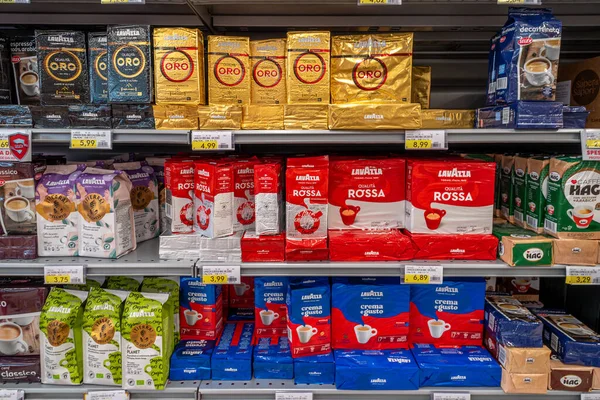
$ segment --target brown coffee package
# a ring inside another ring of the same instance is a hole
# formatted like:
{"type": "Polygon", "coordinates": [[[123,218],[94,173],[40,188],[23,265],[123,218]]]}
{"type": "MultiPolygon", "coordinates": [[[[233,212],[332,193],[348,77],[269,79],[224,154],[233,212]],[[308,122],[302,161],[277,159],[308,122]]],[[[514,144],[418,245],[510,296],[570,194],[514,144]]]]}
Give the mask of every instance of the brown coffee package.
{"type": "Polygon", "coordinates": [[[14,357],[0,357],[0,382],[14,384],[34,383],[41,382],[41,375],[40,356],[32,356],[14,357]]]}
{"type": "Polygon", "coordinates": [[[11,75],[10,71],[11,67],[11,61],[9,39],[7,36],[0,36],[0,104],[13,104],[12,88],[11,75]]]}
{"type": "Polygon", "coordinates": [[[598,242],[594,240],[568,239],[554,239],[553,249],[554,261],[557,264],[579,265],[586,266],[584,265],[594,266],[597,264],[598,256],[598,242]]]}
{"type": "Polygon", "coordinates": [[[38,257],[37,244],[37,235],[19,235],[1,236],[0,234],[0,260],[11,259],[34,259],[38,257]]]}
{"type": "Polygon", "coordinates": [[[550,361],[550,378],[548,382],[548,389],[553,390],[559,390],[581,392],[588,392],[592,390],[593,384],[593,377],[594,367],[580,366],[581,365],[564,364],[553,356],[550,361]]]}
{"type": "Polygon", "coordinates": [[[288,104],[329,104],[330,96],[330,31],[312,31],[310,32],[288,32],[287,37],[287,94],[288,104]]]}
{"type": "Polygon", "coordinates": [[[197,110],[199,121],[199,128],[203,130],[236,130],[241,129],[242,119],[242,108],[238,106],[210,105],[212,106],[199,106],[197,110]]]}
{"type": "Polygon", "coordinates": [[[594,367],[593,370],[593,382],[592,389],[595,390],[600,390],[600,367],[594,367]]]}
{"type": "Polygon", "coordinates": [[[251,85],[251,104],[285,104],[287,100],[286,91],[286,39],[269,39],[269,40],[250,41],[250,56],[252,76],[251,85]]]}
{"type": "Polygon", "coordinates": [[[362,130],[421,129],[421,110],[419,104],[406,103],[408,104],[340,104],[330,105],[329,112],[329,129],[334,130],[351,129],[362,130]]]}
{"type": "Polygon", "coordinates": [[[498,360],[506,372],[524,374],[548,374],[550,368],[549,364],[550,360],[551,352],[548,347],[536,348],[528,348],[506,347],[500,344],[499,343],[498,360]]]}
{"type": "Polygon", "coordinates": [[[283,123],[284,119],[284,105],[249,105],[243,107],[242,129],[253,130],[280,130],[284,129],[283,123]]]}
{"type": "Polygon", "coordinates": [[[284,106],[284,130],[328,130],[328,121],[329,109],[327,104],[322,105],[314,104],[309,104],[289,105],[284,106]]]}
{"type": "Polygon", "coordinates": [[[10,44],[12,65],[13,69],[13,76],[15,80],[15,89],[18,104],[25,105],[40,105],[40,100],[39,81],[38,58],[36,50],[36,42],[34,36],[16,36],[11,38],[10,44]]]}
{"type": "Polygon", "coordinates": [[[250,104],[251,95],[250,90],[251,81],[249,56],[250,52],[250,43],[248,37],[227,36],[208,36],[208,93],[210,105],[235,105],[240,106],[250,104]]]}
{"type": "Polygon", "coordinates": [[[35,192],[34,168],[32,163],[6,162],[1,162],[0,167],[0,234],[31,234],[36,233],[35,192]]]}
{"type": "Polygon", "coordinates": [[[432,68],[429,66],[413,66],[412,69],[411,98],[411,102],[421,104],[421,109],[428,109],[430,105],[431,84],[432,68]]]}
{"type": "Polygon", "coordinates": [[[156,129],[161,129],[165,130],[174,129],[186,129],[190,130],[194,129],[198,129],[198,119],[197,108],[196,106],[174,105],[153,105],[153,111],[156,129]]]}
{"type": "Polygon", "coordinates": [[[439,109],[426,109],[421,111],[422,125],[422,129],[473,129],[475,125],[475,110],[461,110],[439,109]]]}
{"type": "Polygon", "coordinates": [[[570,106],[585,106],[590,113],[587,119],[586,128],[600,128],[600,56],[582,61],[567,64],[561,63],[559,70],[558,81],[562,83],[566,81],[570,91],[570,106]]]}
{"type": "Polygon", "coordinates": [[[38,60],[38,69],[40,76],[40,99],[42,105],[59,105],[84,104],[89,102],[89,85],[86,46],[86,38],[84,32],[70,31],[35,31],[38,60]]]}
{"type": "Polygon", "coordinates": [[[353,35],[334,36],[331,40],[331,103],[411,103],[411,88],[413,37],[413,33],[381,33],[379,34],[353,35]]]}
{"type": "Polygon", "coordinates": [[[519,373],[515,373],[507,372],[504,368],[502,371],[501,386],[505,393],[534,394],[546,394],[548,381],[548,373],[537,374],[519,373]]]}
{"type": "Polygon", "coordinates": [[[205,104],[204,71],[204,41],[202,33],[199,29],[187,28],[154,28],[153,37],[155,88],[155,100],[157,104],[177,104],[192,105],[205,104]]]}

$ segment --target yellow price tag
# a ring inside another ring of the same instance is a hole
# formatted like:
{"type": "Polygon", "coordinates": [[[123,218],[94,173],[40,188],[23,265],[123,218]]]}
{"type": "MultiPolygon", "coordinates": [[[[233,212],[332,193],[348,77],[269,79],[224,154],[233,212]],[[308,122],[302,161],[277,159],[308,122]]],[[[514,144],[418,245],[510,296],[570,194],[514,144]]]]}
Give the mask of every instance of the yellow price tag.
{"type": "Polygon", "coordinates": [[[8,140],[0,140],[0,148],[5,149],[9,148],[9,144],[8,140]]]}
{"type": "Polygon", "coordinates": [[[586,148],[591,149],[600,149],[600,140],[597,140],[589,139],[587,140],[586,141],[586,148]]]}
{"type": "Polygon", "coordinates": [[[228,282],[228,276],[226,275],[203,275],[202,280],[203,284],[227,284],[228,282]]]}
{"type": "Polygon", "coordinates": [[[72,139],[71,144],[71,148],[78,149],[92,149],[97,148],[97,140],[93,139],[72,139]]]}
{"type": "Polygon", "coordinates": [[[433,141],[430,139],[424,139],[422,140],[408,140],[407,139],[405,148],[408,149],[431,149],[433,145],[433,141]]]}
{"type": "Polygon", "coordinates": [[[359,4],[366,4],[370,5],[375,4],[388,4],[388,0],[359,0],[359,4]]]}
{"type": "Polygon", "coordinates": [[[406,283],[419,284],[429,284],[430,280],[430,275],[426,274],[407,274],[406,273],[404,282],[406,283]]]}
{"type": "Polygon", "coordinates": [[[592,277],[590,276],[567,276],[566,279],[566,284],[591,285],[592,283],[592,277]]]}
{"type": "Polygon", "coordinates": [[[143,5],[143,1],[122,0],[101,0],[101,4],[114,4],[133,3],[142,3],[143,5]]]}
{"type": "Polygon", "coordinates": [[[218,146],[218,141],[216,140],[197,140],[192,142],[192,150],[196,151],[199,150],[216,150],[218,146]]]}
{"type": "Polygon", "coordinates": [[[71,279],[70,275],[53,275],[49,276],[45,276],[45,283],[48,284],[69,284],[71,283],[71,279]]]}

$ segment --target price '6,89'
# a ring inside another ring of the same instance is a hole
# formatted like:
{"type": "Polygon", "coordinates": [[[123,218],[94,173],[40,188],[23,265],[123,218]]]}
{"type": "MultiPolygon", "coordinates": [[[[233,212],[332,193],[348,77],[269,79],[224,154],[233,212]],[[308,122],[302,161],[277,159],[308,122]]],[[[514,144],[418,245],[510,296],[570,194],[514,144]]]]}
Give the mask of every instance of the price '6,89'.
{"type": "Polygon", "coordinates": [[[426,274],[406,274],[405,277],[405,283],[429,283],[430,279],[430,275],[426,274]]]}

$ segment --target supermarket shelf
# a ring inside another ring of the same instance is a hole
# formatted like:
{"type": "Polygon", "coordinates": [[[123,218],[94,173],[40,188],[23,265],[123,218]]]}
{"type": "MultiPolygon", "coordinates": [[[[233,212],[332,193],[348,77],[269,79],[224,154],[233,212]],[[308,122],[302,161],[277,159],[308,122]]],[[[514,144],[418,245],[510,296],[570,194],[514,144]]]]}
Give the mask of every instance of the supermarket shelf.
{"type": "Polygon", "coordinates": [[[472,400],[484,399],[489,400],[501,399],[522,400],[543,400],[549,397],[553,400],[575,400],[580,398],[580,393],[557,391],[549,391],[547,395],[522,395],[505,393],[499,388],[422,388],[416,391],[358,391],[336,390],[334,385],[296,385],[290,380],[261,380],[255,379],[247,382],[233,381],[202,381],[199,388],[200,400],[230,400],[234,399],[255,400],[272,400],[277,392],[313,392],[313,400],[389,400],[403,398],[414,400],[430,400],[433,393],[470,392],[472,400]]]}
{"type": "MultiPolygon", "coordinates": [[[[0,384],[0,389],[17,390],[24,390],[26,400],[67,400],[74,399],[81,400],[83,397],[83,393],[94,391],[120,389],[111,387],[87,385],[77,386],[65,386],[45,385],[37,383],[21,383],[19,384],[0,384]]],[[[170,400],[195,400],[199,381],[177,381],[175,382],[170,382],[164,391],[142,391],[130,390],[132,400],[157,400],[161,399],[170,400]]]]}
{"type": "Polygon", "coordinates": [[[163,276],[167,275],[180,276],[188,276],[192,274],[196,259],[160,260],[158,252],[158,240],[154,239],[143,243],[138,246],[137,250],[117,259],[105,259],[86,257],[43,257],[32,260],[4,260],[0,262],[0,276],[43,276],[44,265],[86,265],[86,275],[91,276],[120,275],[137,276],[163,276]]]}
{"type": "MultiPolygon", "coordinates": [[[[240,264],[242,276],[387,276],[404,276],[404,265],[443,265],[445,277],[482,277],[486,276],[509,277],[527,277],[531,276],[546,277],[565,277],[566,270],[565,266],[539,267],[511,267],[499,260],[493,261],[434,261],[410,260],[412,261],[392,262],[309,262],[261,263],[237,263],[231,262],[223,265],[240,264]]],[[[217,262],[199,262],[197,264],[199,277],[203,265],[216,266],[217,262]]]]}
{"type": "MultiPolygon", "coordinates": [[[[190,137],[189,130],[149,130],[143,129],[113,129],[113,144],[146,144],[185,145],[190,144],[190,137]]],[[[32,129],[33,144],[53,144],[70,145],[70,129],[32,129]]]]}

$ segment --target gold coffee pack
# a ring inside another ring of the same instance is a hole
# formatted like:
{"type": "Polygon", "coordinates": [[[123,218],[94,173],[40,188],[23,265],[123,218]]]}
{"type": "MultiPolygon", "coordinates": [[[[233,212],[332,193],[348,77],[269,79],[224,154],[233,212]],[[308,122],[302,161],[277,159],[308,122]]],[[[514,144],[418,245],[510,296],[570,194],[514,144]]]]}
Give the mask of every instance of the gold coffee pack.
{"type": "Polygon", "coordinates": [[[154,105],[153,109],[155,124],[155,129],[198,129],[198,115],[196,106],[178,105],[154,105]]]}
{"type": "Polygon", "coordinates": [[[139,25],[135,26],[108,26],[108,58],[109,62],[108,79],[109,103],[152,103],[152,78],[150,44],[150,27],[146,25],[139,25]]]}
{"type": "Polygon", "coordinates": [[[250,46],[249,37],[221,36],[208,36],[208,79],[209,105],[245,105],[250,103],[250,65],[249,60],[250,46]]]}
{"type": "Polygon", "coordinates": [[[284,128],[287,130],[324,130],[328,129],[328,119],[329,109],[327,104],[297,104],[293,105],[284,105],[284,128]]]}
{"type": "Polygon", "coordinates": [[[422,125],[422,129],[472,129],[475,125],[475,111],[473,110],[426,109],[421,111],[422,125]]]}
{"type": "Polygon", "coordinates": [[[199,128],[203,130],[210,130],[229,129],[236,130],[241,128],[242,116],[242,108],[237,106],[212,105],[210,106],[199,106],[197,110],[199,123],[199,128]]]}
{"type": "Polygon", "coordinates": [[[243,107],[242,129],[255,130],[283,130],[284,110],[284,105],[250,105],[243,107]]]}
{"type": "Polygon", "coordinates": [[[411,99],[411,88],[413,33],[391,33],[386,34],[352,35],[336,36],[332,37],[331,56],[331,93],[332,103],[409,103],[411,99]]]}
{"type": "Polygon", "coordinates": [[[430,106],[430,98],[431,84],[432,68],[429,66],[413,66],[412,71],[411,98],[411,103],[420,103],[422,109],[428,109],[430,106]]]}
{"type": "Polygon", "coordinates": [[[86,44],[85,33],[72,31],[35,31],[38,59],[38,71],[40,75],[40,99],[42,105],[55,105],[84,104],[89,102],[89,89],[86,44]]]}
{"type": "Polygon", "coordinates": [[[250,47],[251,51],[250,55],[252,72],[251,91],[251,100],[252,104],[286,104],[286,76],[285,69],[286,39],[269,39],[271,40],[250,41],[250,47]]]}
{"type": "Polygon", "coordinates": [[[107,45],[107,37],[105,33],[88,33],[88,49],[90,78],[90,102],[95,104],[108,102],[108,78],[107,74],[108,70],[107,45]]]}
{"type": "Polygon", "coordinates": [[[329,106],[329,129],[333,130],[346,129],[366,130],[403,129],[420,129],[421,125],[420,104],[338,104],[329,106]]]}
{"type": "Polygon", "coordinates": [[[313,32],[288,32],[287,37],[287,94],[288,104],[298,104],[317,103],[328,104],[330,97],[330,33],[323,31],[315,31],[313,32]]]}
{"type": "Polygon", "coordinates": [[[157,104],[177,104],[196,105],[205,103],[204,80],[204,41],[202,33],[199,29],[185,28],[155,28],[153,34],[155,89],[156,93],[155,98],[157,104]]]}

